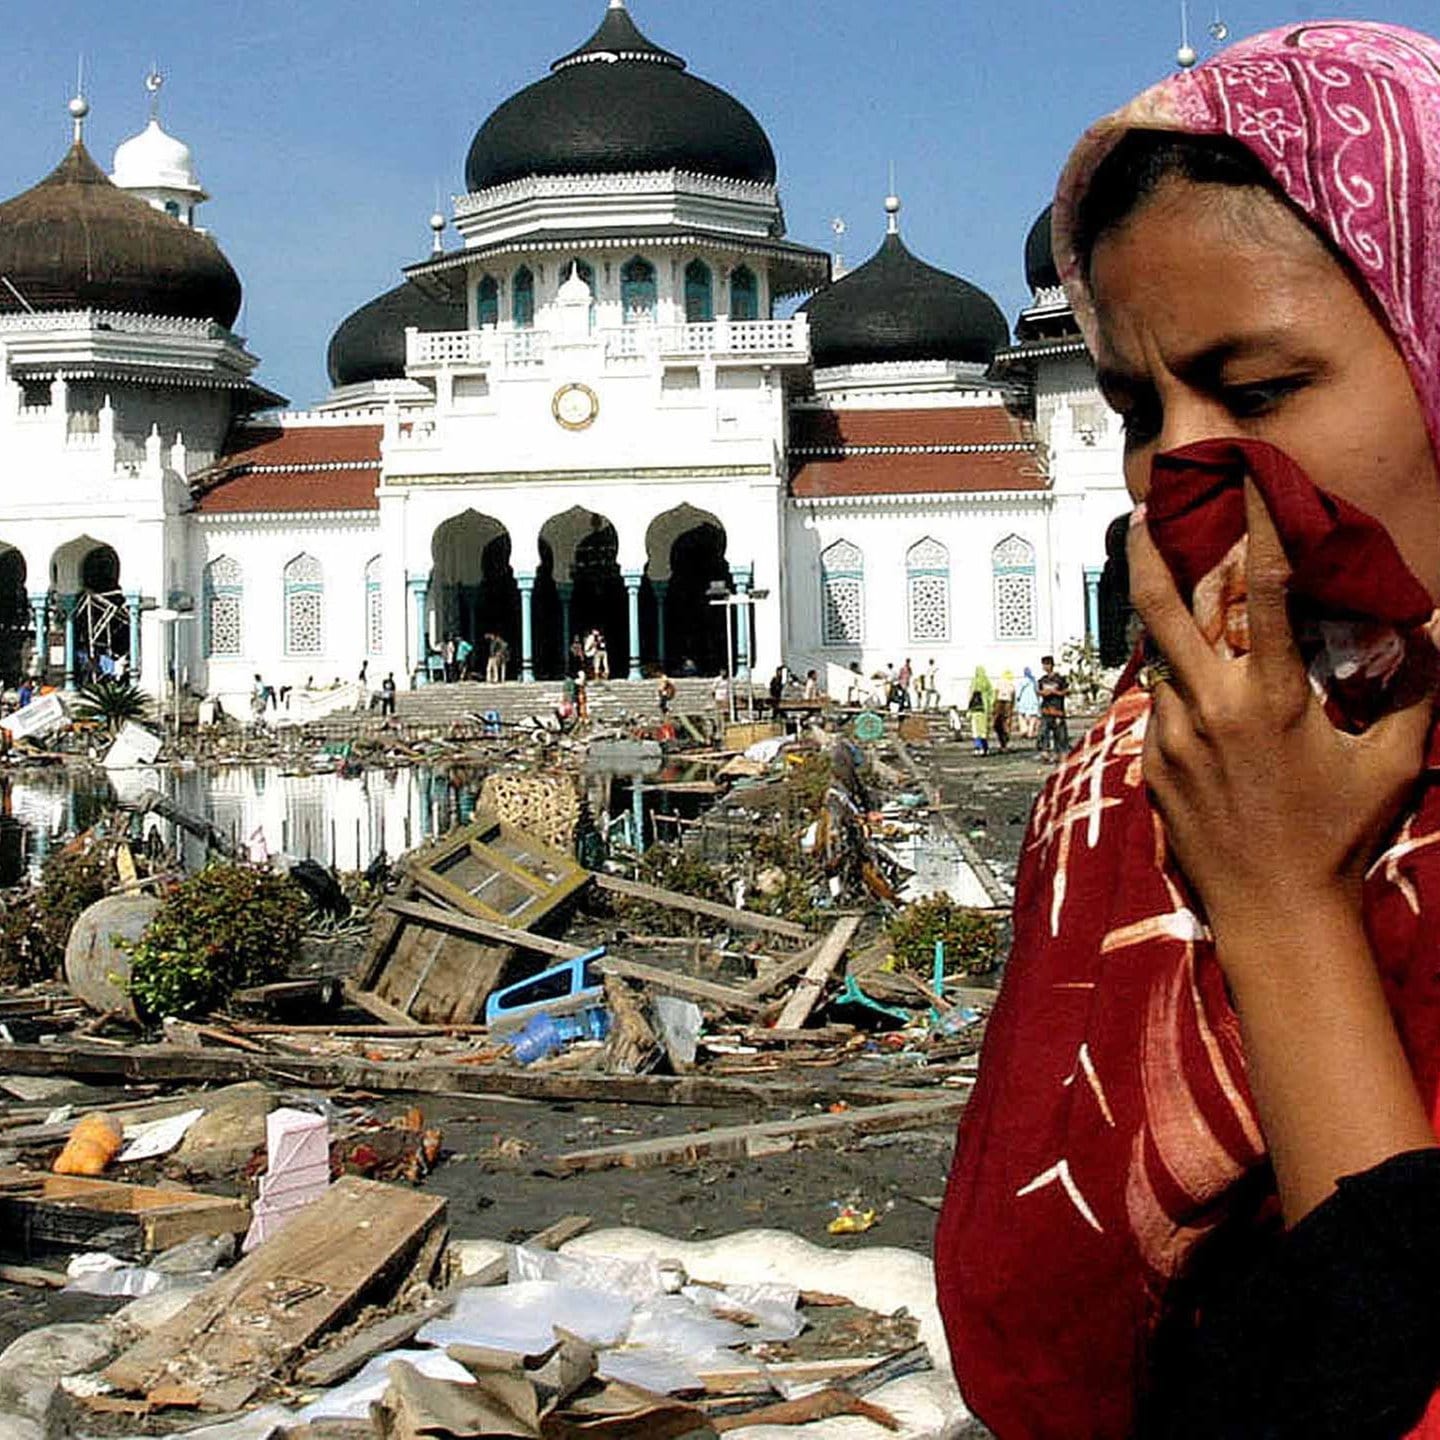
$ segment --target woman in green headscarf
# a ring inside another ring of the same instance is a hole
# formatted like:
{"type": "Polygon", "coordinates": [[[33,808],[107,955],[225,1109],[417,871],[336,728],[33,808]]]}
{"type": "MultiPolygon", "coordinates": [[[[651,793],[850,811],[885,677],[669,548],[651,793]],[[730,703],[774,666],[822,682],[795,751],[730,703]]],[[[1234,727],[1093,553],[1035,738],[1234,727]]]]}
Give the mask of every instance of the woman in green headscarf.
{"type": "Polygon", "coordinates": [[[982,665],[977,667],[972,678],[969,704],[970,726],[976,755],[988,755],[990,727],[995,698],[995,689],[982,665]]]}

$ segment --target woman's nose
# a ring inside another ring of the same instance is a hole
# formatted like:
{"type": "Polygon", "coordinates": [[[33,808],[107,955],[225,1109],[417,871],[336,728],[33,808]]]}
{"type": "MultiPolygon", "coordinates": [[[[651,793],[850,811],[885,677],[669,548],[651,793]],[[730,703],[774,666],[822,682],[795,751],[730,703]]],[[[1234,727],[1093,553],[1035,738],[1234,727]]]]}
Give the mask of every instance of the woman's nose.
{"type": "Polygon", "coordinates": [[[1227,410],[1216,400],[1185,387],[1164,397],[1163,420],[1156,444],[1156,453],[1171,451],[1200,441],[1226,437],[1233,434],[1234,426],[1227,410]]]}

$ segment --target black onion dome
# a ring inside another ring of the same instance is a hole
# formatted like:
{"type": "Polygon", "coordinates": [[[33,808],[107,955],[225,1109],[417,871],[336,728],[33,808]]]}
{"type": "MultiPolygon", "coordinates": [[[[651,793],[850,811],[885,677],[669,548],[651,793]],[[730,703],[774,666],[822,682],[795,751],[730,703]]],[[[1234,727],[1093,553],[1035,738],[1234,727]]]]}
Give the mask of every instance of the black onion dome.
{"type": "Polygon", "coordinates": [[[1047,205],[1032,226],[1027,236],[1024,253],[1026,281],[1032,292],[1061,285],[1061,280],[1053,257],[1052,240],[1052,206],[1047,205]]]}
{"type": "Polygon", "coordinates": [[[685,60],[653,44],[637,29],[624,7],[612,7],[587,44],[552,64],[552,74],[501,103],[473,138],[466,164],[467,189],[473,192],[529,176],[637,172],[675,169],[703,175],[767,183],[776,180],[775,156],[765,133],[750,111],[722,90],[686,72],[685,60]]]}
{"type": "Polygon", "coordinates": [[[898,234],[890,233],[874,257],[813,296],[804,308],[810,320],[813,362],[821,367],[894,361],[949,360],[989,365],[996,351],[1009,343],[1009,327],[995,302],[976,286],[920,261],[906,248],[898,234]]]}
{"type": "MultiPolygon", "coordinates": [[[[0,205],[0,272],[36,311],[81,308],[209,320],[230,328],[239,312],[242,292],[237,275],[214,240],[112,184],[77,140],[54,171],[30,189],[0,205]]],[[[0,286],[0,312],[13,312],[25,308],[8,286],[0,286]]]]}
{"type": "Polygon", "coordinates": [[[406,327],[435,331],[452,331],[466,328],[466,307],[464,301],[446,301],[434,299],[408,280],[357,309],[334,332],[327,351],[327,368],[332,385],[341,386],[380,380],[405,378],[406,327]]]}

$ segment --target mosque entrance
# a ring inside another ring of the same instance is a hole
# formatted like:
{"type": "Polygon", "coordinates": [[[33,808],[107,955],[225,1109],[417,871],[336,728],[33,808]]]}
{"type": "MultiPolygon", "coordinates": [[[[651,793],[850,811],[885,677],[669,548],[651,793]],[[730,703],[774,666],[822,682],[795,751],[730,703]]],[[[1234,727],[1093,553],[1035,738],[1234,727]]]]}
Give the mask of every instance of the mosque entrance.
{"type": "Polygon", "coordinates": [[[669,673],[715,675],[726,672],[726,625],[724,608],[710,604],[710,587],[717,582],[733,589],[733,577],[726,558],[727,534],[716,517],[685,504],[653,520],[647,535],[656,653],[669,673]]]}
{"type": "Polygon", "coordinates": [[[26,657],[33,645],[34,631],[26,588],[26,562],[18,549],[8,547],[0,551],[0,680],[7,684],[16,683],[26,672],[26,657]]]}
{"type": "Polygon", "coordinates": [[[98,677],[127,672],[131,667],[131,642],[129,610],[121,586],[121,563],[115,548],[83,536],[58,549],[52,562],[53,581],[66,629],[67,680],[83,685],[98,677]]]}
{"type": "Polygon", "coordinates": [[[539,536],[541,564],[535,592],[535,674],[549,679],[571,670],[571,642],[597,629],[604,636],[611,677],[625,678],[630,650],[628,597],[618,559],[619,540],[615,527],[607,517],[578,506],[548,519],[539,536]]]}
{"type": "Polygon", "coordinates": [[[429,640],[433,651],[443,655],[446,639],[467,640],[474,649],[470,661],[470,673],[483,680],[488,652],[487,634],[501,636],[510,646],[509,679],[518,675],[520,652],[520,600],[511,565],[511,540],[505,528],[494,518],[469,510],[439,526],[432,539],[431,630],[429,640]]]}

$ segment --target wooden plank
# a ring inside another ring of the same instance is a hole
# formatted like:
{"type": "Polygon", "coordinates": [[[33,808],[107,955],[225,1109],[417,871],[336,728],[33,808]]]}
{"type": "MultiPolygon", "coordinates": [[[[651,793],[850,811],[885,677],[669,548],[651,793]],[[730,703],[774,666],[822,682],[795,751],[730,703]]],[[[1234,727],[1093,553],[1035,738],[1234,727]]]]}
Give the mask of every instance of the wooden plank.
{"type": "Polygon", "coordinates": [[[804,1140],[953,1123],[965,1108],[966,1096],[948,1095],[938,1098],[853,1109],[834,1114],[811,1115],[798,1119],[718,1128],[698,1132],[569,1152],[552,1160],[547,1167],[563,1174],[612,1168],[646,1169],[671,1164],[689,1164],[705,1158],[756,1156],[788,1150],[804,1140]]]}
{"type": "Polygon", "coordinates": [[[859,926],[861,916],[844,916],[837,921],[817,950],[815,956],[784,1006],[774,1028],[780,1030],[793,1030],[802,1027],[819,999],[822,989],[842,959],[846,949],[859,926]]]}
{"type": "Polygon", "coordinates": [[[343,984],[343,993],[347,1001],[383,1022],[388,1026],[405,1030],[416,1030],[422,1028],[419,1022],[370,991],[363,990],[347,979],[343,984]]]}
{"type": "Polygon", "coordinates": [[[871,1103],[924,1096],[934,1087],[858,1082],[850,1075],[824,1075],[765,1082],[697,1073],[684,1076],[633,1076],[481,1066],[445,1061],[376,1062],[348,1056],[256,1056],[238,1052],[138,1046],[118,1047],[0,1044],[0,1070],[16,1074],[67,1075],[112,1081],[186,1083],[237,1083],[244,1080],[266,1080],[279,1085],[483,1097],[653,1105],[752,1106],[758,1109],[785,1104],[871,1103]]]}
{"type": "Polygon", "coordinates": [[[189,1305],[118,1357],[103,1373],[121,1391],[143,1393],[158,1382],[211,1384],[215,1380],[259,1380],[279,1375],[300,1348],[353,1311],[387,1279],[393,1279],[413,1257],[432,1227],[443,1222],[446,1206],[442,1198],[354,1177],[342,1177],[318,1200],[298,1214],[281,1231],[198,1294],[189,1305]]]}
{"type": "Polygon", "coordinates": [[[597,887],[608,892],[720,920],[737,927],[776,935],[795,940],[814,939],[808,930],[796,923],[743,910],[600,872],[594,872],[594,880],[597,887]]]}
{"type": "Polygon", "coordinates": [[[388,912],[420,922],[431,927],[449,930],[455,933],[503,943],[514,947],[562,959],[575,958],[586,952],[583,947],[457,912],[444,910],[432,905],[389,899],[383,908],[388,912]]]}
{"type": "MultiPolygon", "coordinates": [[[[449,1309],[462,1290],[502,1283],[508,1275],[508,1251],[474,1273],[460,1279],[413,1312],[393,1316],[361,1330],[336,1350],[315,1356],[298,1370],[297,1379],[304,1384],[327,1387],[336,1384],[354,1374],[376,1355],[405,1344],[431,1319],[449,1309]]],[[[553,1250],[587,1230],[592,1222],[589,1216],[571,1215],[537,1233],[523,1243],[529,1246],[553,1250]]]]}
{"type": "Polygon", "coordinates": [[[371,993],[418,1023],[473,1023],[514,953],[508,948],[420,925],[403,918],[387,963],[371,993]]]}
{"type": "Polygon", "coordinates": [[[764,1008],[763,1004],[740,990],[668,970],[610,956],[596,960],[596,966],[602,973],[642,982],[660,991],[698,1000],[705,1000],[729,1010],[756,1013],[764,1008]]]}

